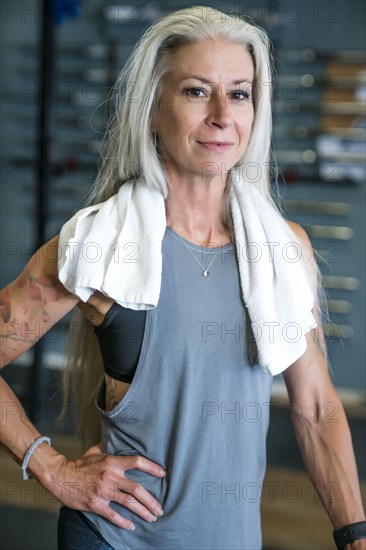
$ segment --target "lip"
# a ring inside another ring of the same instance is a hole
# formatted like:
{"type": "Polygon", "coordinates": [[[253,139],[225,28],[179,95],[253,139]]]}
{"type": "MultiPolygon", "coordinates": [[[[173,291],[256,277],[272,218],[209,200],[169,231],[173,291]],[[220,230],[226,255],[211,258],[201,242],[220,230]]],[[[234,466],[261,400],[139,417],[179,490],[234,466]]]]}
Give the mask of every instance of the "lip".
{"type": "Polygon", "coordinates": [[[207,149],[217,151],[223,151],[228,149],[234,145],[234,143],[233,142],[221,141],[204,141],[206,142],[201,141],[197,141],[198,144],[207,149]]]}

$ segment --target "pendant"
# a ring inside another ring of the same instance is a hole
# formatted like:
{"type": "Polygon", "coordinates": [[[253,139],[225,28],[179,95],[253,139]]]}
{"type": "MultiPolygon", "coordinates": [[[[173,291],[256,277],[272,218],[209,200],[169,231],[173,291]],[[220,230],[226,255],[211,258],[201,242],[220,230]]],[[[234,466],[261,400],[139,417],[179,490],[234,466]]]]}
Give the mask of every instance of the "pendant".
{"type": "Polygon", "coordinates": [[[206,269],[203,273],[203,276],[206,277],[207,277],[207,276],[209,273],[206,269]]]}

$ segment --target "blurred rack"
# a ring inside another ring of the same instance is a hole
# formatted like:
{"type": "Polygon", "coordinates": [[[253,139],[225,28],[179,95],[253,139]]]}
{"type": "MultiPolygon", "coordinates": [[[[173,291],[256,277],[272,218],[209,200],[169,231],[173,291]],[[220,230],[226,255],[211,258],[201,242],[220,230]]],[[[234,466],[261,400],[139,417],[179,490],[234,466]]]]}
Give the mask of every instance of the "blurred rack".
{"type": "Polygon", "coordinates": [[[366,53],[361,51],[320,52],[307,48],[302,50],[277,51],[278,71],[274,96],[274,137],[280,174],[285,182],[280,185],[283,200],[282,204],[289,218],[300,223],[306,230],[318,255],[320,267],[323,273],[323,285],[326,293],[330,320],[324,327],[332,366],[344,373],[343,381],[348,377],[344,366],[350,364],[351,351],[361,339],[365,298],[361,281],[365,280],[364,268],[361,261],[364,235],[360,230],[364,226],[362,209],[366,171],[365,161],[366,77],[365,65],[366,53]]]}

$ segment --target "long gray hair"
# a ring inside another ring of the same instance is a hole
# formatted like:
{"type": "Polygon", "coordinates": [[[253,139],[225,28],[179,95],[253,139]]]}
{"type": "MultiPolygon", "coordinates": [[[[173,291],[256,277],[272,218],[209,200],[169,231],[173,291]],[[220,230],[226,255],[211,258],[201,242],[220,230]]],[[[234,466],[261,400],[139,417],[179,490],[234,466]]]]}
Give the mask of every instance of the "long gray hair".
{"type": "Polygon", "coordinates": [[[119,76],[111,94],[114,112],[107,129],[104,146],[102,165],[91,192],[89,203],[104,201],[117,192],[121,184],[130,179],[142,178],[147,185],[161,191],[166,198],[168,191],[168,184],[156,146],[156,137],[151,129],[152,117],[159,101],[160,93],[164,78],[171,66],[171,56],[180,46],[205,40],[221,38],[234,43],[242,44],[250,54],[253,60],[255,72],[254,81],[254,97],[255,117],[246,151],[235,167],[240,171],[244,170],[249,162],[257,166],[261,174],[256,180],[256,186],[265,195],[269,197],[269,178],[270,150],[272,127],[271,117],[272,65],[269,40],[265,32],[236,15],[231,16],[204,6],[195,6],[172,13],[154,23],[144,34],[137,44],[119,76]]]}

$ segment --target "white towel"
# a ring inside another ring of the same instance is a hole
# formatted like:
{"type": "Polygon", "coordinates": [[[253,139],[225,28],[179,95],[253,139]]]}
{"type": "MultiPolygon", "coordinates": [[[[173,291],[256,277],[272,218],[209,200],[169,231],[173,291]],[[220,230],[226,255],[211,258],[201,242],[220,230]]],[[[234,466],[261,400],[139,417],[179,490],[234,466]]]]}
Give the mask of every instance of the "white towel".
{"type": "Polygon", "coordinates": [[[306,276],[306,265],[301,260],[307,251],[294,236],[281,216],[263,195],[251,184],[240,181],[240,185],[234,183],[231,190],[231,204],[239,269],[243,298],[249,314],[258,352],[258,359],[263,369],[272,374],[278,374],[289,366],[305,352],[307,346],[305,334],[318,325],[312,312],[315,303],[315,296],[306,276]]]}
{"type": "Polygon", "coordinates": [[[65,288],[76,295],[85,303],[97,289],[123,306],[136,310],[155,308],[159,300],[162,268],[161,244],[166,227],[165,204],[162,194],[141,184],[127,182],[120,187],[118,193],[103,203],[82,209],[73,216],[61,229],[59,240],[59,256],[58,263],[59,277],[65,288]]]}
{"type": "MultiPolygon", "coordinates": [[[[58,261],[59,279],[68,290],[86,302],[96,289],[123,306],[137,310],[157,307],[160,293],[162,268],[162,257],[161,246],[166,227],[165,203],[162,193],[149,188],[141,182],[128,182],[123,184],[117,194],[102,203],[80,210],[61,229],[59,240],[59,257],[58,261]]],[[[286,223],[269,202],[250,184],[241,181],[231,186],[231,203],[237,254],[243,298],[248,310],[258,350],[259,363],[264,371],[274,375],[283,371],[306,351],[305,334],[317,325],[311,310],[314,304],[314,295],[306,277],[303,264],[296,255],[302,249],[290,244],[294,239],[286,223]],[[274,255],[270,260],[271,249],[274,255]]]]}

